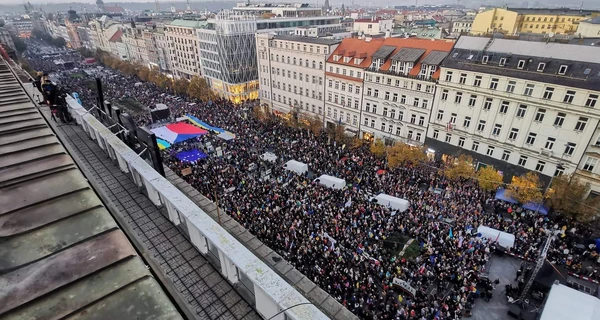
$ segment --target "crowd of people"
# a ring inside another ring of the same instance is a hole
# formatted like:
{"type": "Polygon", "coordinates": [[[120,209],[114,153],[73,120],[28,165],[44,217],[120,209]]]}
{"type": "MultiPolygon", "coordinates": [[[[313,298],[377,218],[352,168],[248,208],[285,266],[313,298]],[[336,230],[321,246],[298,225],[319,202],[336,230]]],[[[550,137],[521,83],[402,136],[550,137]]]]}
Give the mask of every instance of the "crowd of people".
{"type": "MultiPolygon", "coordinates": [[[[581,251],[574,248],[579,243],[572,235],[587,236],[592,231],[568,221],[550,221],[547,217],[514,207],[494,198],[494,194],[485,192],[472,180],[450,181],[436,169],[444,164],[435,161],[398,168],[387,168],[385,159],[372,154],[367,145],[352,148],[334,142],[324,133],[318,136],[309,130],[291,127],[273,115],[260,120],[253,116],[254,101],[239,107],[225,100],[207,102],[185,97],[175,100],[169,91],[146,82],[141,83],[135,76],[124,76],[113,71],[96,74],[103,79],[105,100],[135,98],[146,111],[133,113],[138,126],[150,124],[149,108],[157,103],[168,104],[172,120],[188,114],[235,134],[235,140],[227,141],[210,134],[175,144],[163,151],[163,162],[181,176],[182,169],[191,168],[191,173],[182,177],[201,193],[216,201],[236,220],[310,279],[362,319],[459,319],[468,314],[480,293],[488,300],[497,284],[482,280],[497,245],[494,239],[481,238],[475,230],[482,225],[515,234],[516,242],[511,252],[534,260],[547,237],[546,230],[563,230],[549,252],[549,259],[574,271],[580,271],[599,280],[597,253],[592,246],[581,251]],[[372,196],[382,193],[409,200],[410,206],[406,212],[399,212],[371,201],[372,196]],[[404,235],[419,244],[420,254],[415,257],[402,256],[403,243],[390,242],[398,235],[404,235]],[[313,181],[322,173],[344,179],[348,185],[340,190],[329,189],[313,181]],[[192,163],[178,160],[177,152],[199,149],[209,154],[208,158],[192,163]],[[283,163],[294,160],[308,164],[310,172],[300,175],[285,169],[283,163]],[[404,281],[416,291],[399,291],[394,279],[404,281]],[[278,156],[274,162],[264,160],[262,156],[266,151],[278,156]],[[221,147],[223,157],[210,151],[221,147]],[[508,211],[509,218],[499,212],[508,211]]],[[[66,86],[77,89],[84,108],[95,105],[95,91],[84,83],[94,78],[70,77],[69,72],[56,71],[57,79],[66,86]]],[[[33,68],[45,68],[39,57],[29,55],[33,68]]]]}

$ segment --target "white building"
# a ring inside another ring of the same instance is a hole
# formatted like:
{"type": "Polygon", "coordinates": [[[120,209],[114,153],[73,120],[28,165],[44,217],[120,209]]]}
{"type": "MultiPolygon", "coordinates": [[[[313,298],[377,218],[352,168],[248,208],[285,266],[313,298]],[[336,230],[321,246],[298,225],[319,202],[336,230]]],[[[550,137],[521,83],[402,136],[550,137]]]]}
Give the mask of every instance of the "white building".
{"type": "Polygon", "coordinates": [[[591,19],[585,20],[580,21],[577,30],[575,34],[579,37],[584,38],[596,38],[600,37],[600,16],[591,19]]]}
{"type": "Polygon", "coordinates": [[[385,32],[393,30],[393,19],[387,19],[372,17],[373,18],[362,19],[358,19],[354,20],[353,31],[369,35],[385,34],[385,32]]]}
{"type": "Polygon", "coordinates": [[[293,109],[303,116],[314,116],[323,117],[325,106],[325,62],[341,41],[339,40],[302,37],[296,36],[279,36],[266,33],[256,34],[256,41],[260,88],[260,96],[261,104],[266,104],[275,112],[288,113],[293,109]]]}
{"type": "Polygon", "coordinates": [[[170,46],[169,53],[171,57],[172,71],[175,76],[190,79],[192,76],[201,74],[201,70],[199,48],[199,40],[197,34],[197,29],[205,27],[208,23],[205,21],[179,20],[176,20],[165,26],[165,36],[170,46]]]}
{"type": "Polygon", "coordinates": [[[273,15],[276,17],[297,17],[322,16],[322,9],[318,7],[313,7],[306,3],[278,4],[269,3],[257,4],[248,2],[246,3],[238,3],[236,7],[233,8],[233,11],[239,13],[243,13],[255,15],[273,15]]]}
{"type": "Polygon", "coordinates": [[[365,89],[362,107],[362,117],[361,136],[366,139],[381,138],[388,144],[398,141],[414,145],[422,145],[425,141],[426,133],[434,100],[435,82],[439,77],[439,72],[440,65],[452,48],[454,43],[442,40],[431,41],[426,39],[407,38],[389,38],[384,40],[382,45],[372,56],[371,66],[367,70],[364,85],[365,89]]]}
{"type": "Polygon", "coordinates": [[[466,15],[452,22],[452,28],[451,33],[453,36],[457,36],[462,34],[466,34],[470,33],[473,21],[475,17],[476,16],[470,15],[466,15]]]}
{"type": "Polygon", "coordinates": [[[590,196],[595,197],[600,196],[600,127],[598,127],[591,140],[579,164],[576,174],[581,180],[590,183],[590,196]]]}
{"type": "Polygon", "coordinates": [[[365,72],[371,63],[371,57],[383,43],[383,39],[375,39],[367,38],[363,39],[355,38],[349,38],[342,41],[328,59],[326,64],[325,95],[326,102],[325,117],[325,124],[330,127],[339,124],[344,125],[349,134],[358,135],[361,124],[361,108],[363,96],[365,72]]]}
{"type": "Polygon", "coordinates": [[[493,165],[503,172],[507,181],[513,176],[529,171],[539,172],[541,179],[547,181],[554,175],[574,172],[581,164],[590,143],[597,135],[596,131],[600,118],[599,104],[600,86],[600,48],[588,46],[463,36],[458,41],[450,55],[444,62],[428,132],[426,144],[435,151],[437,156],[446,155],[469,154],[481,164],[493,165]]]}

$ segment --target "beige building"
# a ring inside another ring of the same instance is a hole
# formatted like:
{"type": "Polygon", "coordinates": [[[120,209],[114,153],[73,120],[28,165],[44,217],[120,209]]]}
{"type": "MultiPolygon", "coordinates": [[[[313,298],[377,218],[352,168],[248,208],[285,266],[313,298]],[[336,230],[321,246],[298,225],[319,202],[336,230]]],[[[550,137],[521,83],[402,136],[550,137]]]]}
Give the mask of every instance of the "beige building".
{"type": "Polygon", "coordinates": [[[373,18],[359,19],[354,20],[353,31],[367,35],[371,35],[384,34],[389,31],[391,32],[394,27],[393,19],[387,19],[372,17],[373,18]]]}
{"type": "Polygon", "coordinates": [[[197,29],[204,27],[208,23],[205,21],[176,20],[165,26],[165,36],[169,46],[169,50],[170,60],[172,64],[172,72],[177,77],[189,79],[195,75],[200,75],[201,71],[199,51],[199,39],[197,35],[197,29]]]}
{"type": "Polygon", "coordinates": [[[576,37],[587,38],[600,38],[600,16],[594,18],[580,21],[576,33],[576,37]]]}
{"type": "Polygon", "coordinates": [[[257,33],[256,37],[257,55],[260,85],[259,95],[261,103],[268,106],[276,113],[287,113],[293,110],[304,116],[314,116],[323,117],[325,105],[325,64],[327,59],[339,44],[340,40],[314,38],[295,36],[278,36],[266,33],[257,33]]]}
{"type": "MultiPolygon", "coordinates": [[[[600,82],[600,48],[565,44],[463,36],[458,41],[449,56],[444,61],[428,131],[426,144],[440,157],[457,155],[461,153],[471,155],[479,165],[492,165],[503,173],[507,182],[512,176],[531,171],[537,172],[544,181],[548,182],[552,176],[575,172],[577,168],[583,169],[588,157],[594,155],[589,143],[594,144],[598,138],[600,82]]],[[[591,172],[598,172],[594,166],[591,172]]]]}
{"type": "Polygon", "coordinates": [[[480,12],[476,15],[471,28],[471,34],[478,35],[489,34],[498,32],[510,35],[517,35],[521,33],[556,34],[574,34],[577,30],[580,21],[588,19],[599,14],[597,11],[580,10],[561,8],[557,9],[497,8],[491,8],[480,12]]]}
{"type": "Polygon", "coordinates": [[[600,127],[597,127],[593,136],[578,167],[576,174],[580,179],[589,183],[591,188],[590,196],[595,197],[600,196],[600,127]]]}

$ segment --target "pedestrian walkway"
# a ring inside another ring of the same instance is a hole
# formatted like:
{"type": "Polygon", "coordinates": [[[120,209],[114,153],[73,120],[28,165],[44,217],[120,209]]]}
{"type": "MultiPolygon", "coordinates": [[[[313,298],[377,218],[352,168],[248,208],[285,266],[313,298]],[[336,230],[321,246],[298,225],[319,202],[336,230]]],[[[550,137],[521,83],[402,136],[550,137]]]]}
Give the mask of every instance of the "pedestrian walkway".
{"type": "MultiPolygon", "coordinates": [[[[84,173],[133,242],[144,255],[155,271],[178,302],[185,304],[181,307],[194,319],[228,319],[243,320],[260,319],[260,317],[227,280],[202,256],[181,231],[172,224],[147,197],[138,190],[131,178],[125,174],[111,161],[94,141],[90,140],[86,134],[80,127],[73,125],[55,125],[56,132],[84,173]]],[[[45,111],[45,116],[49,119],[49,112],[45,111]]]]}

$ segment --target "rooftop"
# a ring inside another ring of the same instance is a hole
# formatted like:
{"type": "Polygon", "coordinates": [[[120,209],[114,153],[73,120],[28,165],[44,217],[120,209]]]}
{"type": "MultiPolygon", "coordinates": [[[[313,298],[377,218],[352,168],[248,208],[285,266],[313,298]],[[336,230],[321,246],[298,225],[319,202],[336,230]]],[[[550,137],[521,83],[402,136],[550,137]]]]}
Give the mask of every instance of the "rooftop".
{"type": "Polygon", "coordinates": [[[321,38],[309,37],[295,36],[281,35],[277,35],[272,38],[275,40],[281,40],[298,42],[314,44],[325,45],[333,45],[341,42],[341,40],[329,39],[321,38]]]}
{"type": "Polygon", "coordinates": [[[598,24],[600,24],[600,16],[598,16],[594,17],[594,18],[581,21],[579,22],[581,23],[598,24]]]}
{"type": "Polygon", "coordinates": [[[0,59],[0,166],[2,170],[0,177],[0,231],[2,242],[0,249],[0,319],[60,319],[64,318],[93,319],[183,319],[147,268],[145,264],[98,197],[61,143],[27,95],[4,61],[0,59]]]}
{"type": "Polygon", "coordinates": [[[383,43],[383,39],[374,39],[367,41],[363,39],[353,38],[342,39],[340,44],[328,59],[328,63],[332,63],[336,64],[345,65],[352,67],[367,69],[371,63],[370,57],[376,52],[383,43]],[[339,55],[345,57],[349,57],[364,58],[360,64],[355,64],[354,61],[344,62],[344,59],[334,60],[334,56],[339,55]]]}
{"type": "Polygon", "coordinates": [[[545,15],[543,14],[552,15],[559,15],[582,16],[586,16],[599,11],[591,10],[585,10],[565,8],[508,8],[505,10],[516,12],[520,14],[530,14],[545,15]]]}
{"type": "Polygon", "coordinates": [[[187,20],[179,19],[173,21],[166,25],[169,26],[185,27],[190,28],[200,28],[207,24],[207,20],[196,21],[198,20],[187,20]]]}

